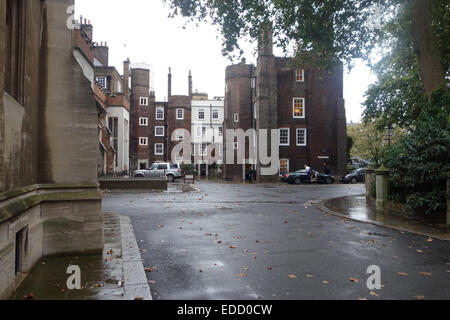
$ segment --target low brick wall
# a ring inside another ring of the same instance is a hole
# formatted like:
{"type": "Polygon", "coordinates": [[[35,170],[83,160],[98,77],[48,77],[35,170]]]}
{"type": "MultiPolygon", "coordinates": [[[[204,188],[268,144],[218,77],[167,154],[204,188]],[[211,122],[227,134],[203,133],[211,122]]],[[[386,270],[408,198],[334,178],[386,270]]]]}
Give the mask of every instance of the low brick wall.
{"type": "Polygon", "coordinates": [[[114,190],[167,190],[168,183],[166,179],[143,179],[145,178],[127,179],[125,178],[121,179],[115,178],[117,179],[99,179],[100,187],[101,189],[114,190]]]}

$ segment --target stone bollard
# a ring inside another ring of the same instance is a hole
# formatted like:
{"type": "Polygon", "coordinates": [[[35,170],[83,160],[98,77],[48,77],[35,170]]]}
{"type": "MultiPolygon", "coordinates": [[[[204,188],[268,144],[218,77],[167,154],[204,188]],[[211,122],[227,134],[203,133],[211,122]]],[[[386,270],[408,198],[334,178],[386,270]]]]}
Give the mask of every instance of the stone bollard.
{"type": "Polygon", "coordinates": [[[385,203],[388,201],[389,191],[389,184],[388,180],[389,174],[389,170],[387,169],[383,166],[379,167],[376,171],[375,169],[376,179],[376,210],[379,211],[383,211],[385,203]]]}
{"type": "Polygon", "coordinates": [[[372,183],[375,182],[375,176],[374,171],[375,173],[375,169],[371,164],[366,170],[365,179],[366,195],[366,199],[370,199],[370,195],[371,187],[372,183]]]}

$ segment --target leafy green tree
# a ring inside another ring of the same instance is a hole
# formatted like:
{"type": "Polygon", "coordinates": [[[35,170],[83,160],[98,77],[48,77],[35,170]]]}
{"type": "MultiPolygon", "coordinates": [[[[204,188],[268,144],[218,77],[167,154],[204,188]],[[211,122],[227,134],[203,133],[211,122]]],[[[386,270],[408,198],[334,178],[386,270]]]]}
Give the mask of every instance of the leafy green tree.
{"type": "Polygon", "coordinates": [[[405,202],[411,210],[421,209],[428,213],[444,210],[446,206],[446,180],[450,171],[450,127],[449,116],[450,94],[441,90],[433,94],[431,105],[426,105],[409,133],[400,138],[398,142],[383,152],[383,164],[391,170],[390,177],[391,181],[393,198],[405,202]]]}
{"type": "MultiPolygon", "coordinates": [[[[377,82],[369,87],[366,93],[365,110],[363,116],[365,121],[377,121],[382,128],[389,123],[405,128],[409,127],[418,117],[427,100],[424,87],[421,81],[418,58],[414,50],[414,41],[411,33],[412,23],[410,17],[410,8],[405,4],[398,9],[397,19],[386,24],[383,29],[385,33],[380,44],[385,54],[373,69],[378,78],[377,82]]],[[[439,39],[443,66],[444,70],[448,70],[450,46],[448,35],[448,24],[450,17],[449,12],[442,6],[435,4],[433,18],[435,29],[439,39]]]]}
{"type": "Polygon", "coordinates": [[[376,166],[380,164],[381,160],[382,151],[386,146],[384,131],[379,129],[377,125],[373,123],[368,123],[366,124],[362,123],[348,126],[348,134],[353,140],[353,147],[351,148],[350,155],[352,157],[358,157],[363,159],[370,160],[376,166]]]}

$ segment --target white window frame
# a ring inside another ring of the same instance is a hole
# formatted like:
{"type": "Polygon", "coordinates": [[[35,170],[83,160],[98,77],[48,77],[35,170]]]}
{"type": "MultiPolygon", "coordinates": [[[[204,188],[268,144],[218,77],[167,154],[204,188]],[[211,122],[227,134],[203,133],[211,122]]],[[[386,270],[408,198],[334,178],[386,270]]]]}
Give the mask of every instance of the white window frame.
{"type": "Polygon", "coordinates": [[[223,144],[219,144],[219,156],[222,156],[223,154],[223,144]]]}
{"type": "Polygon", "coordinates": [[[239,113],[234,113],[233,119],[234,121],[234,123],[239,123],[239,113]]]}
{"type": "Polygon", "coordinates": [[[177,108],[176,111],[176,119],[179,120],[184,120],[184,109],[180,108],[177,108]],[[179,115],[179,111],[181,111],[181,115],[182,114],[180,118],[179,115]]]}
{"type": "Polygon", "coordinates": [[[196,136],[198,137],[202,137],[202,126],[198,126],[196,132],[196,136]]]}
{"type": "Polygon", "coordinates": [[[295,72],[295,76],[296,82],[305,82],[305,70],[303,69],[296,69],[295,72]],[[299,71],[301,71],[301,80],[299,80],[298,75],[299,75],[299,71]]]}
{"type": "Polygon", "coordinates": [[[305,128],[299,128],[297,129],[296,130],[296,145],[299,146],[307,146],[307,129],[305,128]],[[299,140],[299,133],[303,131],[304,133],[304,143],[300,143],[299,140]]]}
{"type": "Polygon", "coordinates": [[[148,137],[139,137],[139,145],[142,146],[148,146],[148,137]]]}
{"type": "Polygon", "coordinates": [[[212,112],[212,119],[217,121],[217,119],[218,121],[220,116],[219,113],[219,109],[213,109],[212,112]],[[214,116],[217,115],[217,117],[214,116]]]}
{"type": "Polygon", "coordinates": [[[205,136],[207,133],[207,127],[205,126],[200,127],[202,128],[202,136],[205,136]]]}
{"type": "Polygon", "coordinates": [[[200,121],[204,121],[206,118],[205,110],[203,109],[199,109],[198,112],[198,120],[200,121]],[[201,113],[203,116],[203,118],[200,117],[201,113]]]}
{"type": "Polygon", "coordinates": [[[176,141],[182,141],[184,138],[184,133],[183,129],[177,129],[176,132],[176,141]]]}
{"type": "Polygon", "coordinates": [[[140,96],[139,101],[140,106],[148,106],[148,97],[141,97],[140,96]]]}
{"type": "Polygon", "coordinates": [[[142,126],[148,126],[148,118],[146,117],[140,117],[139,120],[139,125],[142,126]]]}
{"type": "Polygon", "coordinates": [[[193,157],[195,154],[196,147],[194,143],[192,143],[191,146],[191,153],[193,157]]]}
{"type": "Polygon", "coordinates": [[[279,128],[279,146],[290,146],[290,128],[279,128]],[[287,143],[282,143],[281,140],[282,136],[281,138],[281,132],[287,130],[287,143]]]}
{"type": "Polygon", "coordinates": [[[292,108],[293,112],[293,118],[296,119],[305,119],[306,115],[306,101],[304,97],[294,97],[293,100],[292,108]],[[303,115],[301,116],[296,116],[295,111],[295,106],[296,100],[301,100],[303,103],[303,115]]]}
{"type": "Polygon", "coordinates": [[[289,172],[290,166],[290,160],[288,159],[280,159],[279,168],[280,174],[282,173],[281,168],[281,163],[282,161],[286,161],[287,163],[287,168],[285,169],[287,169],[286,173],[289,172]]]}
{"type": "Polygon", "coordinates": [[[96,77],[96,81],[103,89],[107,89],[107,77],[105,76],[98,76],[96,77]]]}
{"type": "Polygon", "coordinates": [[[155,143],[154,147],[154,151],[155,155],[164,155],[164,144],[162,143],[155,143]],[[160,147],[161,147],[162,152],[161,150],[161,152],[157,152],[158,145],[160,147]]]}
{"type": "Polygon", "coordinates": [[[165,127],[163,126],[155,126],[155,137],[163,137],[165,132],[165,127]],[[158,134],[157,131],[159,129],[161,129],[162,127],[162,134],[158,134]]]}
{"type": "Polygon", "coordinates": [[[158,107],[156,108],[156,112],[155,116],[156,120],[164,120],[164,108],[158,107]],[[158,117],[158,111],[162,111],[162,117],[158,117]]]}

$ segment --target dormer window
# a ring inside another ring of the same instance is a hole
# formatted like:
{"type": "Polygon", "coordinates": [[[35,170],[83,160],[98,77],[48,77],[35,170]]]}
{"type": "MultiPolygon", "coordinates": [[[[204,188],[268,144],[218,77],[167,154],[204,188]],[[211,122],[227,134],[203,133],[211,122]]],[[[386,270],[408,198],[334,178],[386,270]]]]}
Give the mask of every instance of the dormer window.
{"type": "Polygon", "coordinates": [[[103,89],[107,89],[107,78],[103,76],[98,76],[100,77],[96,77],[96,80],[97,82],[103,89]]]}

